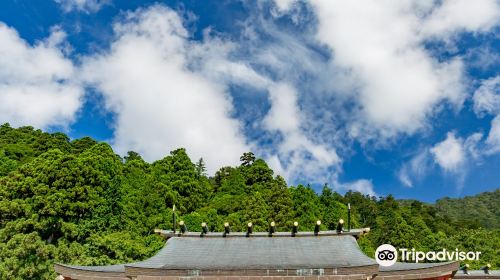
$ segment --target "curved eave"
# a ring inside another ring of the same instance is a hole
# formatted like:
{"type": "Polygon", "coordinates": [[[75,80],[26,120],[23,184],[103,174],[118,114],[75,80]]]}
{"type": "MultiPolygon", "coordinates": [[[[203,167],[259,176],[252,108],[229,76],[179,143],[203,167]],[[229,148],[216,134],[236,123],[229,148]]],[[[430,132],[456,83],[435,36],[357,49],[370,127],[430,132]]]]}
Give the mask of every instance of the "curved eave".
{"type": "Polygon", "coordinates": [[[375,277],[378,279],[422,279],[453,275],[459,268],[459,264],[458,260],[453,262],[433,263],[401,263],[399,262],[389,267],[380,267],[379,274],[375,277]]]}
{"type": "Polygon", "coordinates": [[[231,276],[240,277],[268,277],[273,276],[278,277],[295,276],[317,276],[322,275],[326,276],[330,275],[349,275],[355,277],[349,279],[367,279],[367,277],[373,277],[378,272],[378,265],[366,265],[368,266],[350,267],[322,268],[306,268],[272,269],[205,269],[201,270],[191,269],[161,269],[141,267],[125,266],[126,271],[125,274],[130,277],[145,276],[164,276],[168,277],[172,276],[185,277],[193,276],[202,277],[227,277],[228,280],[231,276]]]}
{"type": "Polygon", "coordinates": [[[107,277],[108,279],[119,280],[131,280],[125,274],[125,265],[123,264],[118,265],[98,266],[80,266],[61,264],[55,264],[54,268],[57,273],[66,277],[73,279],[92,280],[97,279],[100,277],[107,277]]]}

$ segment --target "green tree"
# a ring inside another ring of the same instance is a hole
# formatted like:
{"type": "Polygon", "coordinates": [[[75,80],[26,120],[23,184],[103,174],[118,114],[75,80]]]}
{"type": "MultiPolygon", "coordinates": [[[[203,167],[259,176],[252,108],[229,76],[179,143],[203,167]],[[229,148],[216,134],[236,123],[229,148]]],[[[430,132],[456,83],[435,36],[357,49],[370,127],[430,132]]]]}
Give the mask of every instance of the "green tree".
{"type": "MultiPolygon", "coordinates": [[[[317,195],[310,186],[297,185],[299,186],[290,188],[291,193],[293,201],[293,211],[295,214],[295,218],[299,223],[299,230],[312,230],[317,220],[322,220],[320,201],[317,195]]],[[[321,228],[325,228],[323,224],[321,228]]]]}
{"type": "Polygon", "coordinates": [[[200,158],[197,162],[195,166],[196,172],[198,176],[198,177],[205,176],[206,176],[206,168],[205,163],[203,159],[204,158],[200,158]]]}
{"type": "Polygon", "coordinates": [[[251,152],[246,152],[240,157],[241,165],[244,166],[248,166],[253,164],[255,160],[256,159],[254,154],[251,152]]]}
{"type": "MultiPolygon", "coordinates": [[[[55,279],[56,275],[52,268],[56,250],[55,246],[46,244],[35,231],[27,234],[21,233],[15,235],[6,242],[0,242],[0,278],[8,280],[41,279],[55,279]]],[[[0,236],[2,235],[0,229],[0,236]]]]}
{"type": "Polygon", "coordinates": [[[178,198],[179,200],[176,204],[181,212],[186,213],[193,211],[200,207],[204,204],[210,188],[207,185],[207,181],[200,181],[198,178],[195,167],[186,153],[185,149],[178,149],[171,152],[171,154],[163,159],[153,163],[153,172],[157,180],[166,186],[164,192],[169,192],[171,189],[179,194],[178,198]]]}
{"type": "Polygon", "coordinates": [[[289,191],[285,181],[283,177],[277,176],[273,183],[269,184],[269,188],[268,188],[263,192],[265,195],[267,201],[269,216],[268,220],[276,223],[278,230],[288,231],[293,223],[294,212],[293,211],[293,202],[292,197],[289,191]]]}
{"type": "Polygon", "coordinates": [[[269,216],[269,209],[267,204],[264,198],[261,193],[257,191],[250,196],[247,196],[243,201],[243,208],[241,212],[241,222],[238,226],[238,229],[242,231],[246,231],[246,225],[248,222],[252,222],[255,231],[267,231],[270,222],[268,218],[269,216]]]}
{"type": "Polygon", "coordinates": [[[125,162],[128,162],[134,160],[143,161],[143,160],[139,153],[138,153],[134,151],[128,151],[126,156],[124,158],[125,162]]]}
{"type": "MultiPolygon", "coordinates": [[[[340,219],[344,219],[347,224],[347,206],[341,202],[342,198],[340,195],[333,191],[326,185],[325,185],[319,198],[321,202],[322,214],[323,219],[322,223],[327,229],[332,230],[336,229],[337,226],[340,219]]],[[[346,229],[347,225],[345,223],[346,229]]],[[[354,221],[350,221],[354,223],[354,221]]]]}
{"type": "Polygon", "coordinates": [[[5,155],[5,151],[4,150],[0,150],[0,177],[6,175],[17,168],[17,163],[15,160],[11,159],[5,155]]]}

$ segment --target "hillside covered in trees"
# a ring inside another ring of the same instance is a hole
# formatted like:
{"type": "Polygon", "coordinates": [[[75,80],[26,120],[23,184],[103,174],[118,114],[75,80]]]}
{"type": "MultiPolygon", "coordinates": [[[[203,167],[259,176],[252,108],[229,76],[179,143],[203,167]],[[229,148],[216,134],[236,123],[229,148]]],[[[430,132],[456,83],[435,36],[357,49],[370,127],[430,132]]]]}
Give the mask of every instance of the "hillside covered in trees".
{"type": "Polygon", "coordinates": [[[488,192],[473,196],[465,197],[462,199],[458,199],[444,198],[437,201],[436,206],[438,212],[449,215],[451,217],[453,217],[460,222],[466,223],[469,221],[473,221],[476,223],[476,227],[481,227],[493,229],[497,229],[500,228],[500,190],[497,189],[495,192],[488,192]]]}
{"type": "Polygon", "coordinates": [[[288,231],[293,221],[299,221],[300,230],[312,230],[315,221],[320,218],[324,230],[334,228],[339,218],[347,218],[347,203],[352,203],[352,227],[370,227],[372,231],[358,242],[367,255],[372,256],[377,246],[388,242],[396,247],[415,248],[419,250],[439,250],[443,248],[482,252],[480,262],[470,264],[474,269],[488,262],[496,269],[500,269],[500,190],[462,199],[441,199],[434,205],[413,201],[399,201],[392,197],[370,197],[357,192],[348,192],[342,196],[326,186],[318,194],[309,186],[288,186],[283,178],[274,174],[264,160],[255,158],[252,153],[242,154],[240,166],[220,168],[213,177],[206,176],[203,160],[191,160],[184,149],[177,149],[162,159],[151,163],[146,162],[136,152],[130,152],[123,158],[115,154],[108,144],[97,142],[90,138],[71,140],[62,133],[49,134],[30,127],[13,128],[6,124],[0,126],[0,279],[54,279],[53,262],[87,265],[101,265],[128,262],[148,258],[163,246],[165,240],[153,234],[154,228],[172,229],[172,205],[177,205],[179,218],[185,221],[189,231],[199,231],[201,222],[207,222],[211,231],[222,231],[224,221],[231,223],[233,230],[244,230],[247,222],[252,221],[256,231],[267,229],[269,222],[275,221],[279,230],[288,231]]]}

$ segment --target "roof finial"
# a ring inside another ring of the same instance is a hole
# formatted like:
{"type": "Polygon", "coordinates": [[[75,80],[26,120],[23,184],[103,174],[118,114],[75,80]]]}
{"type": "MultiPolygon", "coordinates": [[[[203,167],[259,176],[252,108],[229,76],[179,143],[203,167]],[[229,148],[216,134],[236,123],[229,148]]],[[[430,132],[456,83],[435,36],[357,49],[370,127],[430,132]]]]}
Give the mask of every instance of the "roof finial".
{"type": "Polygon", "coordinates": [[[275,223],[273,220],[270,224],[269,231],[269,235],[271,238],[276,231],[276,228],[275,223]]]}
{"type": "Polygon", "coordinates": [[[480,269],[484,271],[485,274],[490,274],[489,270],[491,267],[491,266],[489,263],[484,266],[480,268],[480,269]]]}
{"type": "Polygon", "coordinates": [[[249,237],[253,232],[253,226],[252,222],[248,222],[247,227],[247,232],[246,236],[249,237]]]}
{"type": "Polygon", "coordinates": [[[291,231],[292,237],[295,237],[296,233],[297,235],[298,229],[298,225],[299,225],[297,221],[296,220],[293,224],[292,229],[292,233],[291,231]]]}
{"type": "Polygon", "coordinates": [[[317,220],[316,223],[314,230],[314,234],[317,235],[319,234],[320,230],[321,221],[319,220],[317,220]]]}

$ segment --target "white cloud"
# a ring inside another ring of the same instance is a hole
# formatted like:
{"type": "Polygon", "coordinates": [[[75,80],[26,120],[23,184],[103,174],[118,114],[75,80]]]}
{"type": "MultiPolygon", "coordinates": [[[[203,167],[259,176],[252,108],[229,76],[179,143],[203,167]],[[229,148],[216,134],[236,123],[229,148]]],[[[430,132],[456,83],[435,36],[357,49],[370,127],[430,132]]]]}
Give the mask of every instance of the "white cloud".
{"type": "Polygon", "coordinates": [[[403,185],[407,187],[413,187],[413,183],[411,178],[409,174],[408,173],[407,169],[403,168],[398,172],[398,178],[403,185]]]}
{"type": "Polygon", "coordinates": [[[56,28],[52,31],[51,36],[33,46],[28,44],[19,36],[15,30],[0,22],[0,122],[10,122],[13,126],[30,125],[43,129],[52,126],[59,126],[66,127],[73,122],[82,102],[83,91],[79,85],[74,82],[75,69],[72,61],[65,56],[62,50],[65,34],[56,28]]]}
{"type": "Polygon", "coordinates": [[[419,180],[425,177],[429,170],[429,161],[430,157],[428,149],[424,149],[418,153],[412,158],[407,162],[403,164],[397,175],[399,179],[403,184],[404,186],[409,187],[414,187],[414,182],[419,180]]]}
{"type": "MultiPolygon", "coordinates": [[[[496,76],[482,81],[480,87],[475,91],[473,96],[474,108],[474,112],[480,117],[484,117],[486,114],[495,116],[491,122],[490,130],[487,137],[484,142],[484,146],[476,150],[477,158],[481,155],[491,155],[500,152],[500,76],[496,76]]],[[[478,144],[474,145],[472,147],[478,146],[478,144]]],[[[476,142],[479,143],[480,140],[476,142]]]]}
{"type": "Polygon", "coordinates": [[[487,31],[497,24],[500,17],[500,6],[498,1],[494,0],[477,0],[473,1],[463,0],[444,0],[438,7],[433,9],[430,15],[426,17],[424,24],[421,31],[426,36],[435,36],[452,35],[457,32],[461,31],[478,32],[487,31]]]}
{"type": "Polygon", "coordinates": [[[484,147],[483,138],[483,134],[478,132],[470,134],[465,140],[461,138],[457,138],[453,132],[449,132],[446,139],[436,144],[432,147],[427,147],[421,150],[407,162],[403,163],[397,174],[398,178],[403,185],[407,187],[413,187],[418,182],[425,178],[429,173],[434,164],[438,165],[444,170],[452,175],[457,184],[458,189],[462,188],[469,168],[471,163],[481,164],[481,160],[487,151],[484,147]]]}
{"type": "Polygon", "coordinates": [[[482,116],[486,113],[491,114],[500,114],[500,76],[496,76],[486,80],[482,81],[481,86],[475,91],[473,96],[474,106],[474,111],[478,116],[482,116]]]}
{"type": "Polygon", "coordinates": [[[91,12],[96,12],[101,9],[101,7],[105,5],[110,3],[111,0],[53,0],[57,3],[61,5],[62,9],[66,12],[70,12],[74,10],[90,13],[91,12]]]}
{"type": "Polygon", "coordinates": [[[434,157],[435,162],[441,166],[445,171],[452,172],[458,172],[465,162],[466,155],[463,146],[463,142],[461,138],[456,138],[453,133],[449,132],[445,140],[437,144],[432,148],[430,150],[434,157]]]}
{"type": "Polygon", "coordinates": [[[459,110],[466,96],[465,90],[467,81],[464,76],[463,63],[459,56],[439,61],[424,45],[429,40],[450,40],[451,35],[461,32],[487,32],[498,23],[499,4],[493,0],[473,2],[467,1],[401,1],[396,3],[389,1],[362,2],[354,1],[328,1],[312,0],[311,4],[318,18],[318,26],[316,38],[331,49],[333,56],[332,63],[336,69],[344,69],[348,75],[347,80],[352,80],[356,86],[345,91],[351,92],[351,98],[359,104],[359,109],[352,112],[353,118],[350,128],[351,136],[361,140],[374,139],[381,141],[403,133],[412,134],[427,126],[427,119],[441,109],[444,101],[459,110]],[[468,13],[456,13],[465,9],[468,13]]]}
{"type": "Polygon", "coordinates": [[[488,71],[490,69],[495,67],[500,64],[500,55],[494,48],[487,45],[483,45],[473,48],[471,48],[467,51],[466,58],[469,67],[476,68],[474,69],[479,69],[484,72],[488,71]]]}
{"type": "Polygon", "coordinates": [[[352,96],[357,99],[361,107],[358,118],[359,124],[354,124],[352,132],[354,137],[367,137],[366,133],[387,137],[391,137],[401,133],[413,133],[424,126],[427,117],[433,113],[441,102],[446,101],[459,108],[465,98],[462,61],[457,58],[441,62],[432,57],[424,47],[422,42],[428,37],[420,37],[421,27],[426,21],[420,17],[419,12],[433,6],[411,1],[392,2],[388,1],[365,2],[349,1],[311,1],[319,20],[317,39],[330,47],[334,56],[333,63],[338,67],[350,70],[351,78],[356,80],[359,87],[358,94],[352,96]]]}
{"type": "Polygon", "coordinates": [[[284,133],[292,133],[297,132],[300,128],[300,111],[297,104],[297,94],[294,88],[285,84],[277,84],[270,88],[269,92],[269,96],[272,106],[263,122],[264,125],[267,129],[280,131],[284,133]]]}
{"type": "Polygon", "coordinates": [[[289,10],[290,10],[291,7],[296,4],[296,0],[276,0],[274,1],[278,10],[278,12],[285,12],[289,10]]]}
{"type": "Polygon", "coordinates": [[[275,0],[275,2],[278,8],[282,10],[288,10],[293,3],[294,5],[295,0],[275,0]]]}
{"type": "Polygon", "coordinates": [[[225,84],[214,82],[188,67],[196,63],[191,56],[199,57],[205,47],[208,55],[212,55],[210,48],[202,43],[193,43],[188,40],[189,35],[178,15],[173,11],[163,6],[155,5],[148,8],[129,13],[124,20],[115,24],[114,28],[116,37],[109,51],[87,59],[84,63],[84,72],[86,81],[93,85],[103,94],[107,108],[116,114],[114,145],[118,152],[123,153],[129,150],[140,152],[147,160],[155,160],[176,148],[185,147],[193,160],[203,157],[207,163],[208,171],[212,173],[221,166],[237,164],[242,153],[250,149],[241,134],[239,122],[230,116],[233,110],[230,96],[226,92],[225,84]]]}
{"type": "Polygon", "coordinates": [[[337,184],[333,186],[338,190],[349,191],[349,190],[361,192],[361,193],[370,195],[371,196],[377,196],[377,194],[375,193],[373,184],[371,180],[364,179],[360,179],[355,181],[347,183],[341,184],[337,183],[337,184]]]}
{"type": "Polygon", "coordinates": [[[225,41],[211,34],[208,29],[204,31],[204,44],[192,45],[188,54],[189,58],[190,66],[194,69],[210,79],[225,84],[234,83],[261,89],[266,88],[272,84],[272,81],[268,78],[259,74],[249,65],[249,61],[240,61],[230,60],[229,58],[234,52],[238,52],[238,45],[230,41],[225,41]]]}
{"type": "Polygon", "coordinates": [[[269,157],[270,165],[278,171],[278,172],[287,179],[294,181],[300,179],[308,179],[319,183],[331,182],[333,174],[329,174],[328,168],[340,164],[340,159],[335,150],[320,143],[315,143],[308,138],[304,133],[302,127],[302,114],[297,104],[297,93],[295,89],[288,84],[279,83],[270,87],[269,92],[269,96],[271,104],[271,108],[263,121],[264,128],[271,132],[280,133],[282,140],[274,142],[277,147],[277,152],[269,157]]]}
{"type": "MultiPolygon", "coordinates": [[[[498,3],[489,0],[476,2],[481,7],[467,7],[476,3],[446,1],[404,1],[396,3],[389,1],[364,2],[358,1],[309,1],[318,20],[311,20],[296,1],[275,1],[277,13],[272,13],[276,18],[287,14],[292,21],[306,30],[302,33],[295,33],[259,16],[252,18],[244,33],[249,35],[250,60],[255,64],[272,69],[275,77],[295,87],[294,99],[282,97],[286,101],[273,101],[270,93],[273,107],[265,119],[268,131],[272,126],[284,139],[279,145],[280,152],[269,157],[273,167],[293,175],[293,158],[301,166],[310,159],[304,152],[287,153],[283,147],[289,147],[287,141],[295,143],[300,142],[289,140],[296,122],[300,124],[299,134],[311,143],[320,143],[324,148],[342,152],[349,149],[352,140],[377,148],[378,144],[389,145],[402,135],[422,132],[431,127],[430,119],[447,105],[458,112],[467,96],[468,80],[464,72],[464,63],[459,55],[446,58],[439,57],[426,44],[431,41],[443,41],[447,47],[452,47],[460,32],[490,32],[497,23],[498,3]],[[318,42],[330,48],[330,58],[312,48],[318,42]],[[260,33],[272,38],[270,42],[259,39],[260,33]],[[452,14],[463,9],[470,9],[469,13],[452,14]],[[307,32],[315,33],[315,41],[308,37],[307,32]],[[314,29],[306,26],[312,22],[318,22],[314,29]],[[300,106],[285,105],[300,100],[300,106]],[[288,118],[290,114],[301,117],[288,118]],[[271,123],[281,123],[281,128],[271,123]]],[[[397,175],[408,186],[412,186],[419,176],[427,172],[432,165],[433,155],[427,148],[402,166],[397,175]]],[[[461,140],[465,154],[477,157],[480,152],[476,149],[482,135],[478,134],[465,141],[461,140]]],[[[334,182],[341,170],[334,164],[330,171],[324,166],[320,176],[334,182]]]]}
{"type": "Polygon", "coordinates": [[[465,141],[464,142],[464,149],[467,153],[469,155],[475,160],[480,160],[484,152],[483,148],[481,147],[482,143],[481,142],[483,138],[483,133],[477,132],[476,132],[467,137],[465,141]]]}
{"type": "Polygon", "coordinates": [[[492,120],[491,125],[491,127],[489,133],[485,142],[487,146],[486,154],[492,154],[500,152],[500,115],[498,115],[492,120]]]}

